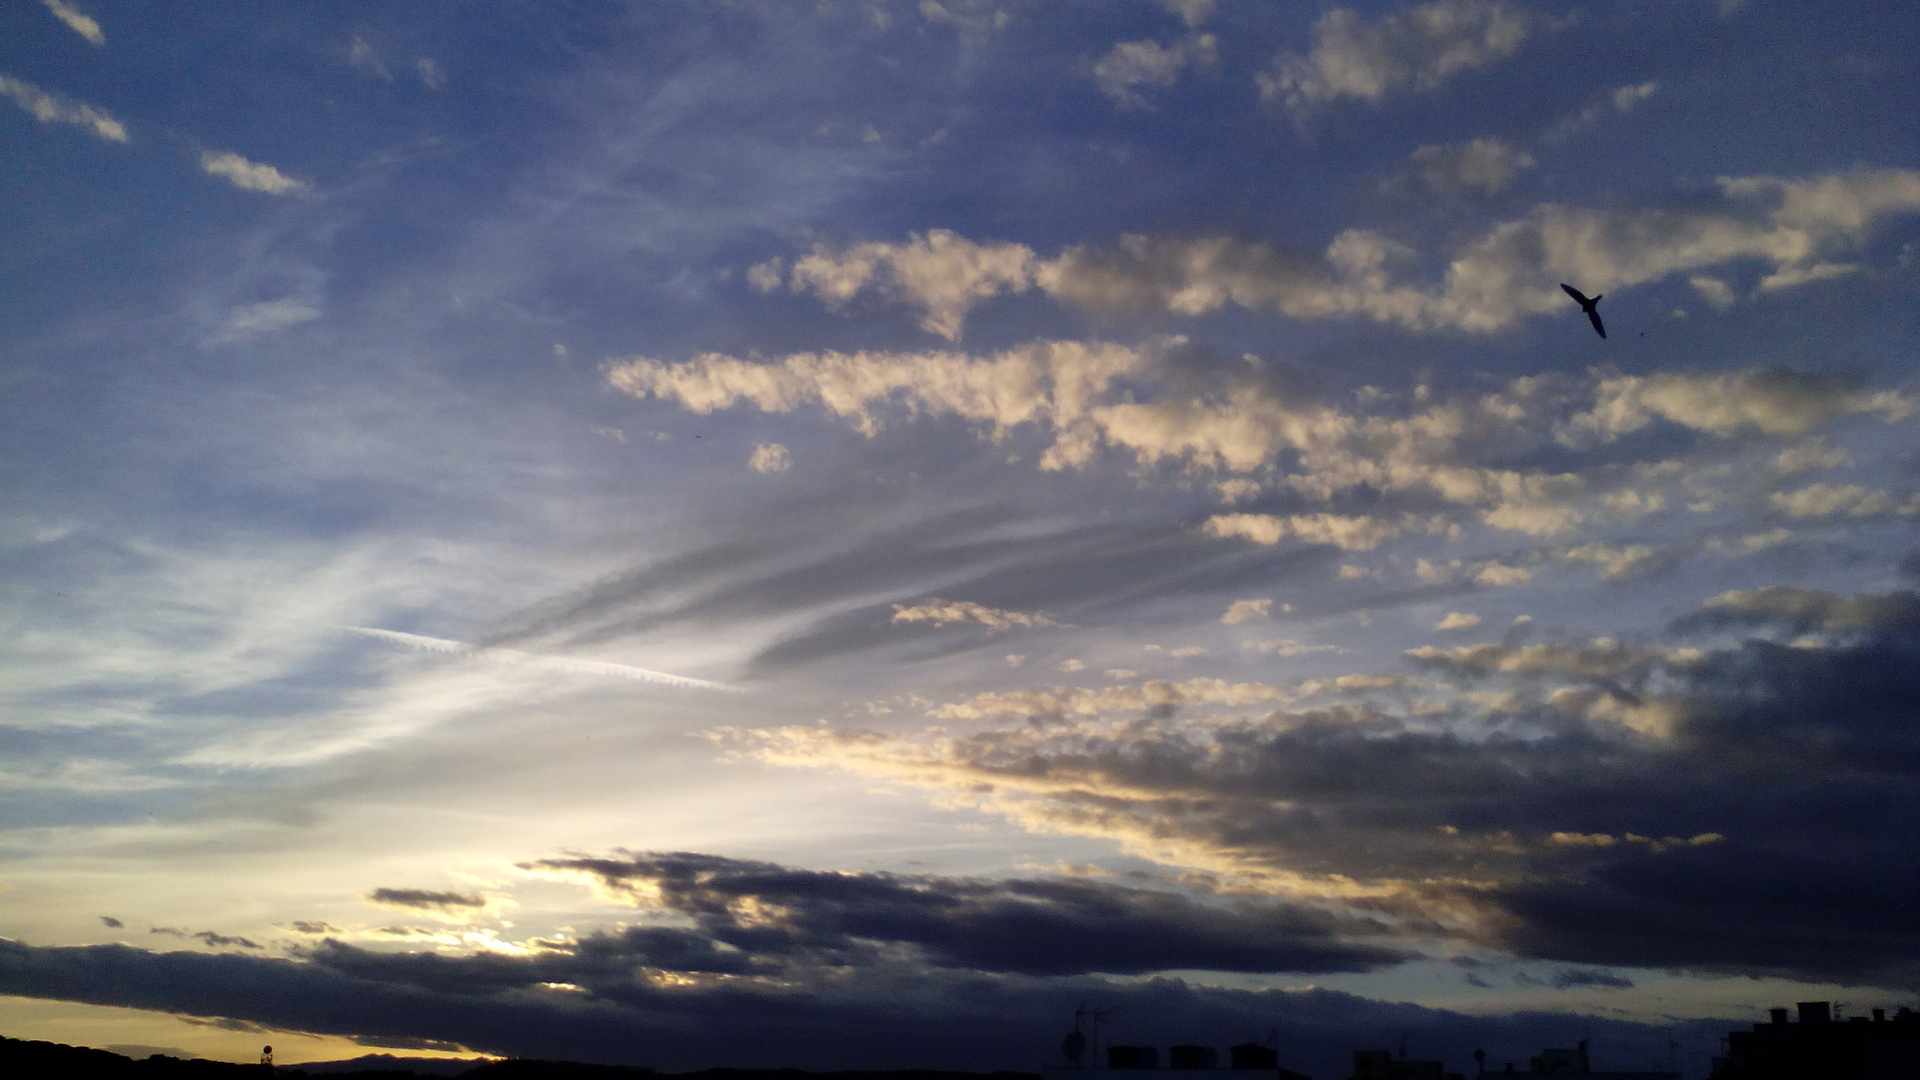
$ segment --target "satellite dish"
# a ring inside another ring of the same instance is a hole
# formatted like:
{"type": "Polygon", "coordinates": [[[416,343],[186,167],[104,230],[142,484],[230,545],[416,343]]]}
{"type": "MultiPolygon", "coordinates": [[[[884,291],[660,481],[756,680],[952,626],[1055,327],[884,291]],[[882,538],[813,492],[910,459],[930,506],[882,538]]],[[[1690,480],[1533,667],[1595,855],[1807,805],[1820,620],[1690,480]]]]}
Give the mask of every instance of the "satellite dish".
{"type": "Polygon", "coordinates": [[[1077,1030],[1068,1034],[1064,1039],[1061,1046],[1062,1053],[1069,1061],[1077,1063],[1085,1051],[1087,1043],[1086,1035],[1077,1030]]]}

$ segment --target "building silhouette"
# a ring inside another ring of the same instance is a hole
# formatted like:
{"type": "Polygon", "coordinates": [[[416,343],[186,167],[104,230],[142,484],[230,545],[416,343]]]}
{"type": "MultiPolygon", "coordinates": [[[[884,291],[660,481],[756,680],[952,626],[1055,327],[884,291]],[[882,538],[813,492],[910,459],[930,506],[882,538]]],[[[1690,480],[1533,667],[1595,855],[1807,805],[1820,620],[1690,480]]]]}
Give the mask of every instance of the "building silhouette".
{"type": "Polygon", "coordinates": [[[1771,1008],[1769,1022],[1754,1024],[1750,1031],[1735,1031],[1726,1035],[1724,1053],[1715,1059],[1711,1080],[1911,1080],[1920,1076],[1920,1015],[1905,1007],[1889,1018],[1883,1009],[1872,1009],[1872,1015],[1838,1019],[1827,1001],[1796,1003],[1797,1022],[1790,1021],[1787,1008],[1771,1008]]]}

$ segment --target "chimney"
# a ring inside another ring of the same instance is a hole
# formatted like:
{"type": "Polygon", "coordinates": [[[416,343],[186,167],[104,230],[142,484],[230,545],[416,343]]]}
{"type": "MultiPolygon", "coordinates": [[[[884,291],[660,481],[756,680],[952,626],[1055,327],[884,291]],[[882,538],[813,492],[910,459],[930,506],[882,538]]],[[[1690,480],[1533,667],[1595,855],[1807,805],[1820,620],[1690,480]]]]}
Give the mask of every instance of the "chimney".
{"type": "Polygon", "coordinates": [[[1788,1022],[1788,1009],[1783,1008],[1773,1008],[1769,1010],[1772,1025],[1777,1026],[1785,1026],[1788,1022]]]}

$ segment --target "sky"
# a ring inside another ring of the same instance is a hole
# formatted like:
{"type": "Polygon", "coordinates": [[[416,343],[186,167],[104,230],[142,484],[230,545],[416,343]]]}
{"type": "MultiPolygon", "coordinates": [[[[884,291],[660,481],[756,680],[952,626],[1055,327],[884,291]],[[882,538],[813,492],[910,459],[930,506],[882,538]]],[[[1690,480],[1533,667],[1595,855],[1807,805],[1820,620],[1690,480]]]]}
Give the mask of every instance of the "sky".
{"type": "Polygon", "coordinates": [[[0,25],[0,1035],[289,1062],[366,1053],[531,1055],[659,1066],[1018,1068],[1054,1063],[1077,1006],[1107,1009],[1110,1042],[1276,1042],[1288,1067],[1337,1076],[1355,1047],[1500,1063],[1590,1036],[1598,1066],[1674,1061],[1698,1077],[1723,1031],[1798,999],[1897,1008],[1920,991],[1920,546],[1920,79],[1920,9],[1889,3],[1682,0],[1267,4],[1253,0],[884,0],[195,5],[9,0],[0,25]],[[1562,285],[1598,299],[1598,335],[1562,285]]]}

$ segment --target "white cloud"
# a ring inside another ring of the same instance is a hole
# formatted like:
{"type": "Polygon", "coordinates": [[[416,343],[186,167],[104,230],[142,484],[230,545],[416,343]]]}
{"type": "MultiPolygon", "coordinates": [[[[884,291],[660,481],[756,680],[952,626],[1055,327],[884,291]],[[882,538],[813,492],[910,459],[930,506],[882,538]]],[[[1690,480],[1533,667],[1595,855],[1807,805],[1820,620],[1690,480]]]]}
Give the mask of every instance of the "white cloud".
{"type": "Polygon", "coordinates": [[[115,142],[127,142],[129,137],[126,126],[103,111],[88,105],[68,101],[23,81],[0,73],[0,94],[12,100],[42,123],[67,123],[91,128],[97,137],[115,142]]]}
{"type": "MultiPolygon", "coordinates": [[[[976,623],[996,631],[1021,628],[1056,627],[1062,625],[1043,613],[998,609],[967,601],[948,601],[937,598],[932,598],[915,605],[895,604],[891,621],[902,623],[926,622],[938,627],[962,623],[976,623]]],[[[1010,664],[1015,658],[1008,657],[1010,664]]]]}
{"type": "Polygon", "coordinates": [[[1270,618],[1272,603],[1270,598],[1234,600],[1220,619],[1221,623],[1227,625],[1237,625],[1257,618],[1261,619],[1270,618]]]}
{"type": "Polygon", "coordinates": [[[1597,386],[1594,409],[1571,418],[1556,436],[1564,445],[1578,446],[1592,438],[1607,442],[1645,427],[1658,417],[1679,425],[1723,437],[1751,430],[1774,435],[1804,434],[1852,413],[1878,413],[1890,423],[1904,418],[1914,410],[1916,403],[1896,392],[1866,393],[1845,380],[1786,372],[1755,370],[1736,374],[1708,377],[1668,374],[1607,378],[1597,386]]]}
{"type": "MultiPolygon", "coordinates": [[[[1338,234],[1318,258],[1285,254],[1268,244],[1223,237],[1123,236],[1111,250],[1072,245],[1050,260],[1019,243],[978,244],[943,229],[911,236],[905,244],[866,243],[838,251],[822,246],[795,262],[787,281],[794,291],[810,291],[835,310],[870,288],[924,309],[923,328],[957,340],[967,312],[983,299],[1037,287],[1056,299],[1094,310],[1159,310],[1196,317],[1233,305],[1301,318],[1365,317],[1418,330],[1498,331],[1523,318],[1571,310],[1561,280],[1595,295],[1747,258],[1773,264],[1760,288],[1775,291],[1853,271],[1825,256],[1857,246],[1883,217],[1920,213],[1920,170],[1860,169],[1799,181],[1769,177],[1721,178],[1717,206],[1683,210],[1604,210],[1550,203],[1538,205],[1525,217],[1502,222],[1453,250],[1443,282],[1427,286],[1396,280],[1399,268],[1415,266],[1420,253],[1379,232],[1353,228],[1338,234]]],[[[1458,148],[1423,147],[1409,167],[1430,169],[1437,182],[1495,191],[1532,158],[1489,139],[1458,148]]],[[[780,267],[769,261],[749,275],[755,287],[770,288],[780,267]]],[[[1720,294],[1713,284],[1695,284],[1711,298],[1720,294]]]]}
{"type": "Polygon", "coordinates": [[[224,178],[243,189],[279,195],[298,195],[310,190],[308,183],[284,175],[271,165],[252,162],[236,153],[225,151],[203,151],[200,164],[206,173],[224,178]]]}
{"type": "Polygon", "coordinates": [[[1034,251],[1022,244],[977,244],[948,230],[935,229],[922,236],[915,233],[906,244],[864,243],[837,251],[823,245],[794,262],[789,281],[793,291],[810,291],[835,310],[869,287],[879,288],[925,309],[920,326],[949,340],[958,339],[966,313],[981,300],[1003,293],[1021,293],[1031,286],[1034,251]]]}
{"type": "Polygon", "coordinates": [[[1641,84],[1619,87],[1612,93],[1611,99],[1616,109],[1623,113],[1631,111],[1638,103],[1652,96],[1658,90],[1658,82],[1649,81],[1641,84]]]}
{"type": "Polygon", "coordinates": [[[1643,544],[1632,544],[1620,547],[1594,542],[1570,549],[1563,554],[1568,561],[1583,561],[1598,564],[1602,569],[1602,576],[1609,580],[1622,580],[1643,575],[1671,563],[1671,554],[1643,544]]]}
{"type": "Polygon", "coordinates": [[[737,688],[725,684],[617,663],[529,653],[507,648],[476,646],[460,641],[368,627],[346,627],[352,632],[420,650],[465,656],[502,665],[557,673],[591,675],[657,683],[688,688],[737,692],[737,688]]]}
{"type": "Polygon", "coordinates": [[[1920,493],[1901,496],[1886,491],[1870,489],[1858,484],[1836,485],[1817,483],[1789,493],[1775,493],[1769,497],[1774,508],[1794,518],[1845,516],[1855,517],[1920,516],[1920,493]]]}
{"type": "Polygon", "coordinates": [[[1605,210],[1541,203],[1526,217],[1503,222],[1455,250],[1442,284],[1436,288],[1395,282],[1394,268],[1411,264],[1416,252],[1377,232],[1354,229],[1338,235],[1319,260],[1284,255],[1270,246],[1222,237],[1187,239],[1129,236],[1110,252],[1076,246],[1036,265],[1034,282],[1053,296],[1093,309],[1157,308],[1184,315],[1203,315],[1233,303],[1251,310],[1276,309],[1294,318],[1365,317],[1418,329],[1448,327],[1475,332],[1497,331],[1524,317],[1563,311],[1573,306],[1558,285],[1566,280],[1594,295],[1743,259],[1758,258],[1774,265],[1762,288],[1779,289],[1834,276],[1849,269],[1822,256],[1857,245],[1881,218],[1920,212],[1920,170],[1860,169],[1801,181],[1757,177],[1721,179],[1718,206],[1691,210],[1605,210]]]}
{"type": "Polygon", "coordinates": [[[1812,471],[1840,467],[1852,464],[1852,458],[1844,448],[1836,446],[1824,438],[1813,438],[1781,450],[1772,463],[1771,470],[1780,475],[1796,475],[1812,471]]]}
{"type": "Polygon", "coordinates": [[[1477,627],[1481,622],[1481,618],[1477,614],[1458,612],[1449,612],[1435,625],[1434,630],[1439,631],[1465,630],[1477,627]]]}
{"type": "Polygon", "coordinates": [[[1122,107],[1145,108],[1150,104],[1138,90],[1142,87],[1166,88],[1175,84],[1181,71],[1188,66],[1204,66],[1216,63],[1216,40],[1212,34],[1198,34],[1165,47],[1152,40],[1119,43],[1104,57],[1094,65],[1093,75],[1102,93],[1122,107]]]}
{"type": "Polygon", "coordinates": [[[416,73],[424,86],[437,91],[445,88],[447,81],[444,72],[435,60],[425,57],[418,57],[415,62],[416,73]]]}
{"type": "Polygon", "coordinates": [[[215,343],[227,343],[281,330],[319,317],[322,312],[305,300],[283,299],[237,306],[230,311],[220,330],[212,340],[215,343]]]}
{"type": "Polygon", "coordinates": [[[1465,144],[1423,146],[1410,155],[1399,176],[1389,183],[1389,188],[1406,186],[1411,181],[1428,189],[1446,195],[1457,195],[1472,192],[1491,195],[1507,187],[1520,172],[1536,166],[1534,157],[1493,139],[1477,138],[1465,144]]]}
{"type": "Polygon", "coordinates": [[[1519,9],[1491,0],[1441,0],[1392,12],[1371,23],[1352,10],[1334,7],[1313,25],[1314,45],[1308,55],[1284,54],[1276,58],[1272,71],[1257,76],[1262,99],[1281,102],[1298,116],[1339,98],[1354,98],[1376,104],[1393,94],[1432,90],[1457,73],[1486,65],[1515,52],[1540,20],[1519,9]]]}
{"type": "Polygon", "coordinates": [[[98,46],[104,45],[105,36],[97,20],[85,14],[73,5],[62,0],[43,0],[47,8],[61,21],[93,45],[98,46]]]}
{"type": "Polygon", "coordinates": [[[777,443],[762,443],[757,445],[749,459],[749,465],[754,471],[762,473],[783,473],[791,467],[791,457],[786,447],[777,443]]]}
{"type": "Polygon", "coordinates": [[[1695,275],[1688,278],[1689,283],[1707,303],[1718,309],[1723,310],[1734,305],[1735,299],[1733,291],[1727,283],[1714,277],[1703,275],[1695,275]]]}
{"type": "Polygon", "coordinates": [[[1331,544],[1345,550],[1371,550],[1384,541],[1409,530],[1437,532],[1445,528],[1441,519],[1418,519],[1410,515],[1396,521],[1369,516],[1351,516],[1322,513],[1280,517],[1271,515],[1237,513],[1211,516],[1202,528],[1209,535],[1225,538],[1241,537],[1263,545],[1277,544],[1281,539],[1294,538],[1310,543],[1331,544]]]}
{"type": "Polygon", "coordinates": [[[1199,26],[1211,15],[1216,0],[1159,0],[1163,5],[1180,17],[1189,26],[1199,26]]]}

